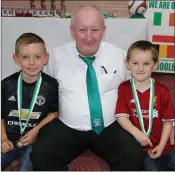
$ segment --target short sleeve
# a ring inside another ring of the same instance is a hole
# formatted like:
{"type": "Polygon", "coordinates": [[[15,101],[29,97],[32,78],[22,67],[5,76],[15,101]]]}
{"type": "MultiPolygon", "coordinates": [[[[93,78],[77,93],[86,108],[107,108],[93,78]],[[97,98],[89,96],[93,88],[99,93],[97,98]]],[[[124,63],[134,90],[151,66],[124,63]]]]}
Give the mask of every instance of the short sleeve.
{"type": "Polygon", "coordinates": [[[6,92],[6,89],[5,82],[1,81],[1,119],[4,119],[5,112],[6,102],[5,104],[6,100],[5,102],[6,98],[5,100],[6,94],[5,96],[6,92]]]}
{"type": "Polygon", "coordinates": [[[170,120],[174,120],[175,118],[175,110],[172,102],[172,98],[171,98],[169,90],[166,88],[163,92],[162,90],[161,101],[161,105],[160,109],[161,107],[162,119],[163,121],[170,120]]]}
{"type": "Polygon", "coordinates": [[[49,103],[49,113],[56,112],[60,111],[59,110],[58,101],[58,95],[59,97],[58,92],[58,88],[59,86],[57,81],[55,79],[54,81],[56,82],[53,82],[52,89],[50,91],[49,97],[50,95],[49,100],[50,100],[49,103]]]}
{"type": "Polygon", "coordinates": [[[123,84],[120,84],[119,88],[118,89],[118,97],[116,106],[115,115],[116,117],[123,116],[129,116],[129,110],[128,103],[126,95],[126,90],[123,84]]]}

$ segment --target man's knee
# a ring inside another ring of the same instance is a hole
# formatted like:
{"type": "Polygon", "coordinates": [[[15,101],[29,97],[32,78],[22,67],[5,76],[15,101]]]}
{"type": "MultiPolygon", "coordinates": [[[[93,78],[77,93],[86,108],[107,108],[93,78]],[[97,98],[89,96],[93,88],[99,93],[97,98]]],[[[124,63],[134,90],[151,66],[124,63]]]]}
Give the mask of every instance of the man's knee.
{"type": "Polygon", "coordinates": [[[55,156],[49,153],[45,152],[40,153],[38,152],[32,152],[31,155],[30,155],[33,166],[33,170],[40,171],[68,171],[68,169],[67,165],[64,164],[62,160],[61,160],[55,156]]]}
{"type": "Polygon", "coordinates": [[[141,170],[143,168],[144,164],[145,153],[143,151],[142,147],[138,144],[137,143],[135,149],[131,149],[127,160],[130,165],[132,171],[133,170],[141,170]]]}
{"type": "Polygon", "coordinates": [[[140,146],[136,146],[135,149],[130,149],[124,150],[120,153],[120,157],[119,155],[118,158],[116,154],[116,160],[114,157],[113,161],[114,160],[110,165],[109,163],[110,167],[110,170],[113,171],[137,171],[143,169],[145,154],[141,148],[140,146]]]}
{"type": "Polygon", "coordinates": [[[112,171],[137,171],[143,169],[144,161],[144,154],[140,152],[135,155],[128,154],[128,155],[126,154],[121,157],[119,157],[121,158],[116,160],[118,161],[113,161],[113,163],[109,164],[111,172],[112,171]]]}
{"type": "Polygon", "coordinates": [[[49,156],[45,153],[41,153],[32,151],[30,155],[31,160],[33,165],[33,169],[37,171],[43,170],[47,170],[47,171],[51,170],[49,168],[49,162],[48,160],[49,156]]]}
{"type": "Polygon", "coordinates": [[[130,169],[128,170],[133,170],[134,171],[143,169],[144,163],[144,158],[145,156],[143,152],[139,152],[139,153],[136,154],[138,155],[133,155],[127,158],[129,159],[127,159],[130,169]]]}

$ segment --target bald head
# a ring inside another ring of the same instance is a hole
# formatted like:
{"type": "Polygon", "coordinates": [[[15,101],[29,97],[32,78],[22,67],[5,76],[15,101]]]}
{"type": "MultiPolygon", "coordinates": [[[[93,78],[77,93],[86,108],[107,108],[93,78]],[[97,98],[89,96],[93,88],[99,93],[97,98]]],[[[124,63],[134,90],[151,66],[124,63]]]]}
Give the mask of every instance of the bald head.
{"type": "Polygon", "coordinates": [[[93,13],[95,18],[97,15],[101,20],[104,25],[105,19],[104,21],[104,17],[101,11],[98,7],[91,5],[81,5],[83,6],[79,6],[78,10],[77,8],[76,10],[72,15],[71,20],[71,24],[74,24],[74,22],[77,18],[81,17],[82,14],[89,15],[87,14],[93,13]]]}
{"type": "Polygon", "coordinates": [[[76,45],[78,52],[82,55],[87,56],[91,56],[95,54],[98,50],[101,42],[103,38],[104,32],[105,34],[106,27],[104,24],[104,18],[102,14],[98,8],[91,6],[87,5],[89,6],[83,6],[78,9],[74,14],[72,17],[72,21],[70,26],[71,32],[72,35],[76,43],[76,45]]]}

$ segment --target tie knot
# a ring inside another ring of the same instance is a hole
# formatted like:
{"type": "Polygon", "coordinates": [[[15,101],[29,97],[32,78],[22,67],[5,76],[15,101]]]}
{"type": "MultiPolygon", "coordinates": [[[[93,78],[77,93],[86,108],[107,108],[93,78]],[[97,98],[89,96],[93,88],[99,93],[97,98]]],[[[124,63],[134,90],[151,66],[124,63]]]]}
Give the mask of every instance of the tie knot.
{"type": "Polygon", "coordinates": [[[78,56],[88,65],[92,65],[93,61],[95,60],[95,56],[89,57],[84,57],[80,55],[78,56]]]}

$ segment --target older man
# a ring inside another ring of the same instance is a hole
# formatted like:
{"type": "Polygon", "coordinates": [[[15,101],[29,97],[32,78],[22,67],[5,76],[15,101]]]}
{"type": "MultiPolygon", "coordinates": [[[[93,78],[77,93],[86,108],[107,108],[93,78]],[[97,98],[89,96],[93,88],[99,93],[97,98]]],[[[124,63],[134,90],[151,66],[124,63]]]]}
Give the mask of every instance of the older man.
{"type": "Polygon", "coordinates": [[[33,164],[35,170],[66,170],[69,163],[87,149],[90,148],[93,152],[106,161],[109,165],[111,170],[140,170],[143,159],[143,153],[139,144],[131,135],[122,129],[116,121],[115,114],[115,106],[118,94],[118,85],[123,81],[127,79],[131,76],[126,69],[124,62],[126,54],[125,52],[114,45],[110,43],[102,41],[106,28],[103,16],[97,7],[90,6],[83,6],[76,11],[72,17],[70,28],[74,41],[62,46],[56,48],[52,51],[49,63],[49,74],[58,80],[59,84],[59,98],[60,102],[59,109],[59,118],[53,121],[41,130],[38,140],[34,146],[31,157],[33,164]]]}

